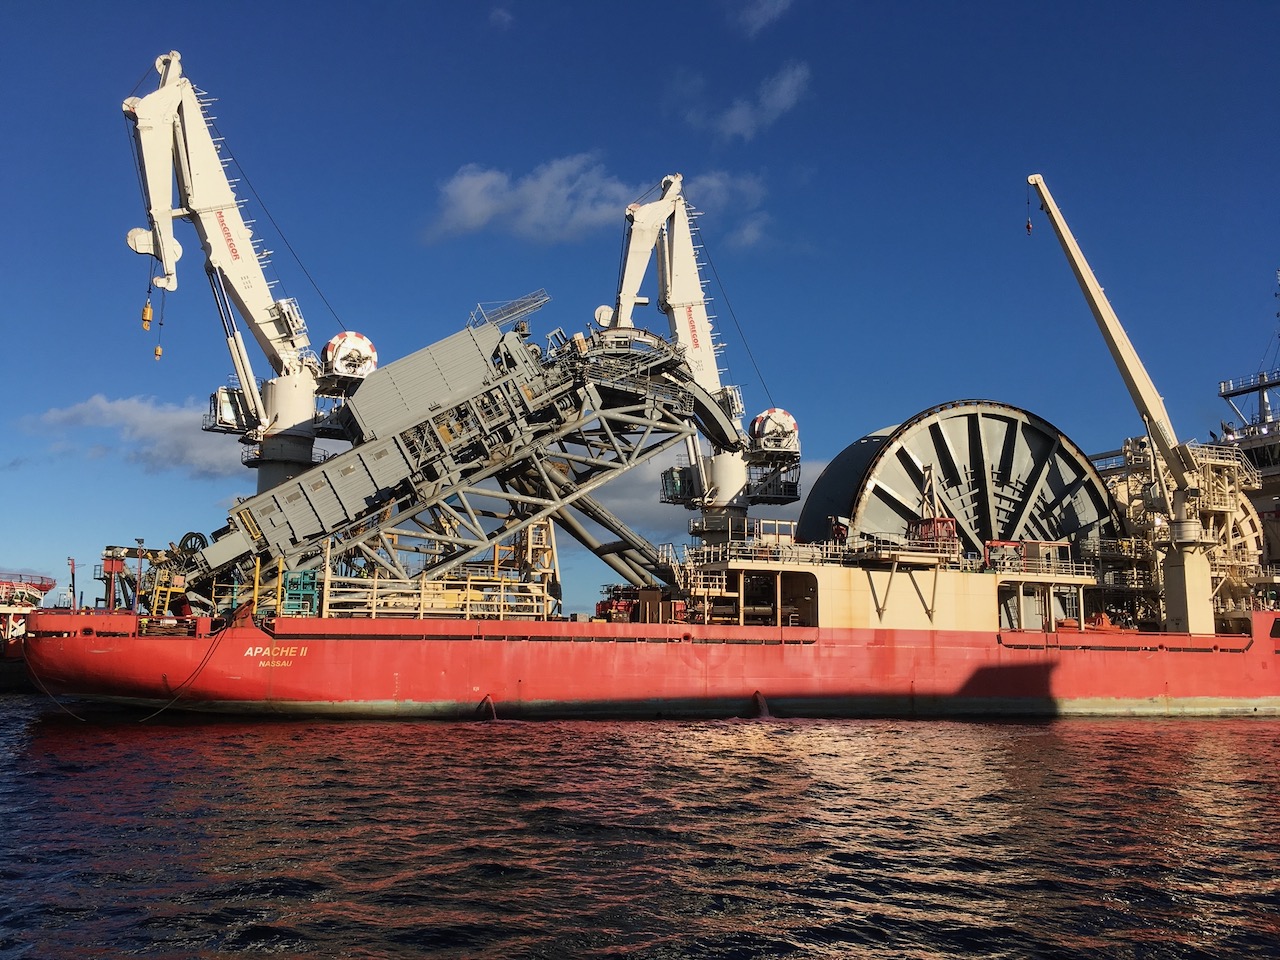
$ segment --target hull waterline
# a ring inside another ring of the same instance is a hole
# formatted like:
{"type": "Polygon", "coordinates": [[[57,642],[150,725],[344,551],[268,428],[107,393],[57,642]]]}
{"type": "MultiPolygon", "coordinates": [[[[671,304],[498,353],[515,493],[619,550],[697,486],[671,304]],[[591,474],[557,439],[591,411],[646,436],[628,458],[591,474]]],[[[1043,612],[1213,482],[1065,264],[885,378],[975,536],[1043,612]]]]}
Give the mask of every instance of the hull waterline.
{"type": "Polygon", "coordinates": [[[1209,636],[1063,631],[939,631],[548,622],[345,620],[279,617],[265,628],[245,620],[215,629],[208,618],[147,623],[129,615],[94,615],[49,611],[38,614],[25,653],[34,683],[51,693],[149,707],[260,715],[396,716],[453,719],[459,718],[846,716],[1280,715],[1280,683],[1273,629],[1277,614],[1255,613],[1252,635],[1209,636]]]}

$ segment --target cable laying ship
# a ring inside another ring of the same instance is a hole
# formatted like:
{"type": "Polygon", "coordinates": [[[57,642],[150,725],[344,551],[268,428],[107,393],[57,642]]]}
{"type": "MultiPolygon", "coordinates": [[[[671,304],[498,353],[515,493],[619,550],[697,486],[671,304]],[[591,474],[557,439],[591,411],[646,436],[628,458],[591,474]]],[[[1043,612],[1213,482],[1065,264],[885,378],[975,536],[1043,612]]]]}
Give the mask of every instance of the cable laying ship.
{"type": "Polygon", "coordinates": [[[826,467],[794,521],[759,519],[750,508],[799,501],[799,429],[789,413],[773,407],[744,426],[739,390],[721,383],[691,214],[678,174],[664,179],[660,198],[627,208],[628,236],[617,296],[584,335],[556,331],[535,344],[528,318],[549,299],[540,291],[491,311],[479,307],[462,331],[381,368],[366,338],[344,332],[316,356],[296,302],[273,300],[196,93],[173,52],[158,59],[159,90],[126,103],[146,184],[150,226],[130,232],[129,245],[163,264],[155,285],[176,290],[174,218],[190,219],[200,236],[237,379],[214,394],[205,428],[240,434],[259,477],[257,494],[238,503],[213,538],[194,532],[163,549],[107,547],[100,572],[105,597],[92,609],[43,609],[28,616],[24,655],[34,682],[51,693],[144,706],[239,713],[472,718],[784,715],[1280,714],[1276,611],[1262,609],[1261,526],[1248,496],[1260,478],[1239,448],[1178,443],[1162,403],[1040,177],[1034,184],[1148,430],[1111,463],[1095,464],[1053,426],[1028,411],[985,399],[947,403],[854,442],[826,467]],[[684,550],[651,544],[597,498],[609,480],[682,453],[661,475],[661,500],[696,512],[684,550]],[[572,536],[620,576],[590,618],[561,616],[556,534],[572,536]],[[666,337],[635,326],[648,261],[655,259],[666,337]],[[249,326],[276,374],[258,388],[236,317],[249,326]],[[344,440],[350,448],[327,458],[313,447],[317,438],[344,440]]]}

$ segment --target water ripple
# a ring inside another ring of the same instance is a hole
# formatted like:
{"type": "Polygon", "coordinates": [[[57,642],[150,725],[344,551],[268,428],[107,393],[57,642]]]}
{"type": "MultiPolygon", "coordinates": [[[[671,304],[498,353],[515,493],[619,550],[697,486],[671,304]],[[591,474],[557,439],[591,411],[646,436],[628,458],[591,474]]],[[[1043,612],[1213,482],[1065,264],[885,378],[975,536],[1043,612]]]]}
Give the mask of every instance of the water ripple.
{"type": "Polygon", "coordinates": [[[78,723],[33,697],[7,697],[0,732],[0,958],[301,956],[488,958],[645,958],[1244,957],[1280,954],[1280,855],[1276,843],[1280,725],[1270,721],[1065,721],[1031,724],[775,721],[696,723],[254,723],[167,718],[140,725],[132,715],[103,710],[78,723]]]}

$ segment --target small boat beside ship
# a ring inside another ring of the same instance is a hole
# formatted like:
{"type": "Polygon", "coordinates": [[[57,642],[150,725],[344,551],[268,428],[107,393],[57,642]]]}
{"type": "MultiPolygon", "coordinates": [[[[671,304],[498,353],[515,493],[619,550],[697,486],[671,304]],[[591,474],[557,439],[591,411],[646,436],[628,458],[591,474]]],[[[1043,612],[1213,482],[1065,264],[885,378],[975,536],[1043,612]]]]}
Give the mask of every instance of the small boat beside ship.
{"type": "Polygon", "coordinates": [[[0,691],[25,688],[25,673],[22,662],[22,645],[26,630],[26,620],[30,612],[41,605],[45,596],[57,583],[51,578],[40,575],[0,571],[0,691]]]}
{"type": "Polygon", "coordinates": [[[205,427],[242,436],[259,490],[233,507],[223,528],[160,547],[107,547],[98,573],[104,596],[91,608],[40,609],[29,617],[24,653],[33,678],[50,693],[140,706],[231,713],[452,718],[810,716],[1280,715],[1275,586],[1262,568],[1263,530],[1249,494],[1261,484],[1258,469],[1237,446],[1178,443],[1161,401],[1039,176],[1031,177],[1149,434],[1127,441],[1112,463],[1095,463],[1055,427],[1029,411],[988,399],[948,402],[858,439],[832,460],[805,497],[798,521],[763,518],[759,509],[801,500],[799,424],[776,406],[747,421],[738,388],[721,384],[692,211],[677,174],[664,179],[658,198],[627,208],[628,237],[617,295],[582,332],[535,339],[530,318],[550,299],[541,291],[493,309],[479,308],[456,334],[382,367],[364,336],[340,333],[316,356],[294,301],[272,301],[196,95],[173,52],[158,59],[160,89],[124,105],[135,126],[151,218],[128,242],[163,265],[157,287],[175,287],[174,219],[188,218],[200,234],[238,381],[214,393],[205,427]],[[661,472],[660,500],[689,512],[690,545],[652,544],[600,499],[601,488],[638,467],[674,463],[661,472]],[[618,575],[591,615],[565,615],[557,540],[568,535],[618,575]],[[639,325],[640,284],[653,259],[666,334],[639,325]],[[275,374],[259,388],[236,323],[247,325],[275,374]],[[320,457],[316,439],[343,440],[346,450],[320,457]]]}

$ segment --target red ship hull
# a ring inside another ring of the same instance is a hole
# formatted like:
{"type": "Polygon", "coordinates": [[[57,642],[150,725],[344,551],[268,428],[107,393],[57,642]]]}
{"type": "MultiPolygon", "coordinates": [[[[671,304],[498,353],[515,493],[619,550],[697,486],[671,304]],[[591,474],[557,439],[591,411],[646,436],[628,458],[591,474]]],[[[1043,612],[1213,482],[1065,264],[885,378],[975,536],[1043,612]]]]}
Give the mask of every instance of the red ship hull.
{"type": "Polygon", "coordinates": [[[509,621],[277,618],[267,630],[246,619],[215,630],[210,619],[146,621],[130,615],[41,610],[30,617],[25,659],[35,684],[51,693],[148,706],[235,713],[467,718],[600,717],[728,717],[768,712],[780,716],[904,716],[1280,714],[1280,660],[1277,656],[1276,613],[1254,613],[1251,635],[1197,636],[1143,633],[938,631],[509,621]]]}

